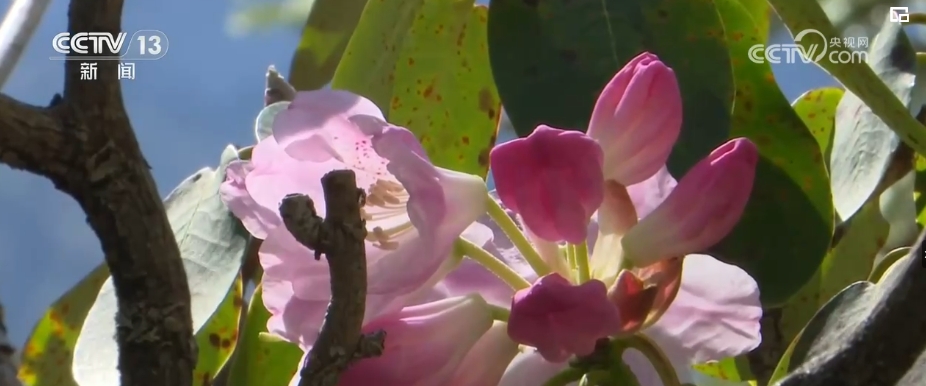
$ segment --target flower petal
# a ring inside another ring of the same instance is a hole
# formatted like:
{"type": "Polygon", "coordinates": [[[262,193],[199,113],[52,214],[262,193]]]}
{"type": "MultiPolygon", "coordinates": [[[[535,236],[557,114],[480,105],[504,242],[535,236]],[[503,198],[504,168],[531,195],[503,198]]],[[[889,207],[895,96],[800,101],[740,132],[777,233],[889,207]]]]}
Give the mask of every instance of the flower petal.
{"type": "Polygon", "coordinates": [[[598,140],[604,151],[604,177],[626,185],[635,184],[648,178],[664,165],[680,133],[682,122],[682,104],[679,86],[674,72],[651,53],[644,52],[626,64],[603,89],[592,112],[587,132],[589,136],[598,140]]]}
{"type": "Polygon", "coordinates": [[[584,242],[589,219],[601,204],[602,196],[602,152],[596,141],[580,132],[560,130],[540,124],[528,137],[500,144],[493,149],[490,156],[490,163],[499,196],[504,204],[521,216],[525,224],[538,236],[549,241],[566,241],[576,244],[584,242]],[[559,156],[549,156],[555,152],[559,156]]]}
{"type": "MultiPolygon", "coordinates": [[[[535,386],[542,385],[550,379],[569,367],[568,363],[552,363],[545,360],[539,353],[534,350],[530,350],[519,354],[514,358],[497,386],[535,386]]],[[[574,382],[567,385],[574,386],[579,383],[574,382]]]]}
{"type": "Polygon", "coordinates": [[[250,234],[259,239],[265,239],[269,230],[280,226],[282,222],[279,213],[257,203],[246,189],[246,177],[253,169],[253,165],[247,161],[233,161],[226,167],[226,181],[221,184],[219,192],[222,200],[233,214],[239,219],[250,234]]]}
{"type": "Polygon", "coordinates": [[[387,338],[385,350],[381,356],[360,361],[350,367],[342,376],[339,385],[344,386],[366,386],[375,384],[380,386],[443,385],[454,375],[469,351],[492,325],[493,321],[484,301],[478,295],[444,300],[405,308],[396,313],[385,315],[364,326],[363,332],[385,331],[387,338]]]}
{"type": "Polygon", "coordinates": [[[735,266],[723,263],[707,255],[688,255],[684,260],[681,286],[675,298],[664,315],[652,326],[643,332],[652,339],[665,351],[676,353],[690,360],[688,365],[721,359],[746,353],[757,347],[761,340],[759,319],[763,316],[757,284],[746,272],[735,266]]]}
{"type": "Polygon", "coordinates": [[[542,277],[529,288],[517,292],[512,300],[511,313],[508,324],[508,334],[514,341],[535,347],[546,360],[557,362],[564,361],[573,355],[587,355],[593,353],[598,339],[620,332],[620,319],[617,308],[608,299],[606,286],[595,279],[579,285],[574,285],[556,273],[542,277]]]}
{"type": "Polygon", "coordinates": [[[677,183],[664,165],[660,170],[646,180],[636,184],[626,187],[627,191],[636,211],[638,219],[644,218],[656,208],[665,200],[675,187],[677,183]]]}
{"type": "Polygon", "coordinates": [[[641,267],[659,260],[698,252],[708,249],[723,239],[738,222],[743,213],[752,191],[755,171],[759,156],[756,146],[746,138],[738,138],[729,141],[716,149],[707,157],[694,166],[681,180],[678,185],[660,205],[629,230],[621,242],[627,257],[641,267]]]}
{"type": "Polygon", "coordinates": [[[265,275],[261,283],[261,294],[263,303],[271,315],[267,323],[268,332],[280,336],[289,341],[297,344],[304,349],[312,345],[317,338],[321,320],[323,320],[328,304],[328,300],[305,300],[295,297],[291,282],[276,279],[265,275]]]}
{"type": "Polygon", "coordinates": [[[362,137],[362,133],[348,120],[351,116],[363,114],[383,118],[382,112],[374,103],[367,99],[347,91],[339,90],[317,90],[311,91],[299,92],[291,104],[276,116],[273,125],[273,136],[290,156],[299,160],[320,161],[335,159],[350,164],[349,160],[359,158],[351,140],[345,141],[345,137],[349,139],[362,137]]]}
{"type": "Polygon", "coordinates": [[[435,167],[421,153],[419,144],[407,140],[414,135],[407,130],[395,127],[388,127],[373,137],[373,145],[377,152],[388,159],[388,169],[408,192],[409,198],[406,206],[409,218],[419,236],[400,242],[398,249],[389,253],[370,267],[369,294],[403,293],[416,288],[433,275],[441,264],[451,255],[453,244],[468,227],[486,212],[485,202],[487,192],[484,180],[475,176],[435,167]]]}
{"type": "Polygon", "coordinates": [[[507,336],[507,325],[502,322],[495,322],[492,327],[488,330],[470,350],[452,378],[448,384],[455,386],[482,386],[497,385],[514,357],[519,353],[519,346],[507,336]]]}

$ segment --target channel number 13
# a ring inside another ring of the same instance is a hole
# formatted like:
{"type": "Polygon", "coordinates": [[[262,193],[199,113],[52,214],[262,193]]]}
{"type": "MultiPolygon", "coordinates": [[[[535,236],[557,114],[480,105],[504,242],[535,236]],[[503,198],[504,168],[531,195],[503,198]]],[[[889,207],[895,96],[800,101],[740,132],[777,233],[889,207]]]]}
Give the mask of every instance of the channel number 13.
{"type": "Polygon", "coordinates": [[[140,55],[159,55],[162,50],[161,41],[161,37],[156,35],[149,36],[141,35],[136,39],[139,41],[140,51],[140,55]]]}

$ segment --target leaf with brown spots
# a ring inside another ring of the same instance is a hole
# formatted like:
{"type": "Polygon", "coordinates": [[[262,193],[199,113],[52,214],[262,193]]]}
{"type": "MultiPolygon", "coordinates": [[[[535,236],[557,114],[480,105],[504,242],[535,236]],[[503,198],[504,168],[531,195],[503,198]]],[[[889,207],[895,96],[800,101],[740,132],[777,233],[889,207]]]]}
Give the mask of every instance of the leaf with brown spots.
{"type": "Polygon", "coordinates": [[[260,339],[260,334],[267,331],[267,322],[270,316],[261,299],[262,289],[258,286],[251,298],[242,336],[236,355],[230,369],[228,386],[284,386],[288,385],[299,366],[303,353],[299,347],[289,342],[264,339],[260,339]]]}
{"type": "Polygon", "coordinates": [[[834,87],[825,87],[807,91],[792,103],[793,108],[814,137],[822,154],[824,163],[828,165],[830,157],[835,124],[836,109],[844,93],[842,89],[834,87]]]}
{"type": "Polygon", "coordinates": [[[487,153],[494,146],[497,124],[501,107],[489,63],[486,32],[487,9],[483,6],[475,6],[474,0],[415,0],[399,2],[371,1],[367,6],[332,82],[332,88],[348,90],[371,99],[385,112],[390,122],[407,128],[416,134],[434,165],[485,177],[488,169],[487,153]]]}
{"type": "Polygon", "coordinates": [[[194,371],[193,386],[212,386],[212,381],[228,360],[236,347],[239,330],[239,324],[243,303],[243,282],[240,274],[216,311],[196,335],[199,352],[197,365],[194,371]]]}
{"type": "Polygon", "coordinates": [[[369,0],[314,0],[301,34],[298,46],[292,58],[288,80],[298,91],[320,89],[330,82],[356,27],[362,12],[369,0]]]}
{"type": "Polygon", "coordinates": [[[778,87],[768,63],[755,63],[747,59],[750,47],[763,41],[758,29],[747,11],[738,0],[714,0],[724,24],[736,86],[733,111],[731,137],[747,137],[756,144],[761,154],[751,198],[742,219],[732,233],[713,250],[719,257],[744,269],[757,279],[764,305],[780,305],[801,289],[812,276],[827,252],[834,227],[834,215],[825,166],[816,140],[778,87]]]}
{"type": "Polygon", "coordinates": [[[110,275],[106,264],[101,264],[67,292],[54,302],[34,328],[22,351],[22,364],[19,371],[19,377],[27,386],[78,386],[72,375],[70,365],[73,358],[73,350],[85,318],[94,302],[101,287],[110,275]]]}
{"type": "Polygon", "coordinates": [[[781,333],[785,342],[791,341],[811,319],[817,311],[835,295],[854,282],[867,280],[873,270],[877,255],[887,239],[889,231],[889,223],[882,217],[880,200],[876,198],[870,201],[848,222],[846,232],[835,247],[830,250],[809,282],[782,308],[781,333]]]}
{"type": "Polygon", "coordinates": [[[722,24],[712,1],[668,0],[608,0],[596,1],[540,0],[528,5],[522,0],[491,0],[489,10],[489,45],[492,68],[504,106],[519,137],[527,136],[540,124],[571,130],[586,131],[593,107],[602,88],[631,59],[644,51],[652,52],[673,69],[678,79],[683,101],[683,129],[668,162],[669,171],[679,176],[728,138],[730,125],[731,96],[733,92],[732,76],[722,24]]]}

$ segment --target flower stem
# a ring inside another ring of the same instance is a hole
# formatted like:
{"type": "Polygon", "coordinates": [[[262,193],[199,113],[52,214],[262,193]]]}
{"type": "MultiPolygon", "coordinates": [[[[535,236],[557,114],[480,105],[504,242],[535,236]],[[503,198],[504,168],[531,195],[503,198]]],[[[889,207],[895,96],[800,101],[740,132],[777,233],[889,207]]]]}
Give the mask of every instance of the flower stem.
{"type": "Polygon", "coordinates": [[[636,349],[648,359],[659,376],[663,386],[682,386],[677,374],[674,368],[668,358],[654,342],[641,334],[637,334],[617,341],[626,347],[636,349]]]}
{"type": "Polygon", "coordinates": [[[518,290],[530,287],[530,283],[511,268],[484,249],[465,239],[459,238],[456,242],[456,247],[468,257],[482,265],[514,289],[518,290]]]}
{"type": "Polygon", "coordinates": [[[539,253],[532,245],[523,232],[519,229],[517,225],[494,198],[487,196],[488,206],[488,214],[508,237],[524,258],[540,278],[552,272],[551,268],[544,262],[539,253]]]}
{"type": "Polygon", "coordinates": [[[508,322],[510,315],[510,310],[496,305],[488,304],[493,320],[504,322],[508,322]]]}
{"type": "Polygon", "coordinates": [[[591,274],[589,264],[589,259],[587,241],[586,241],[574,246],[575,252],[575,267],[577,271],[578,283],[584,283],[590,280],[591,274]]]}

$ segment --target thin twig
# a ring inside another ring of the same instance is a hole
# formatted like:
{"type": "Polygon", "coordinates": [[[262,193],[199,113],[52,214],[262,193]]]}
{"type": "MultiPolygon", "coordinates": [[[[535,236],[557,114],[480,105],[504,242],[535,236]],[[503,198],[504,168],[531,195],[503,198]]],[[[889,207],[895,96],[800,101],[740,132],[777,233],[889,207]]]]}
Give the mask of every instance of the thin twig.
{"type": "Polygon", "coordinates": [[[0,27],[0,90],[13,72],[27,45],[41,21],[42,17],[46,10],[50,0],[13,0],[0,27]]]}
{"type": "Polygon", "coordinates": [[[315,251],[316,261],[324,254],[329,266],[332,297],[318,338],[307,356],[300,373],[301,379],[299,386],[333,386],[337,384],[341,373],[357,360],[381,355],[384,348],[385,331],[377,331],[370,334],[362,334],[361,329],[365,311],[366,281],[366,261],[364,240],[366,236],[365,223],[361,215],[361,209],[365,202],[365,193],[357,187],[355,173],[349,170],[338,170],[326,174],[321,180],[323,188],[327,215],[325,220],[318,216],[311,198],[304,195],[289,195],[281,202],[280,211],[287,228],[300,243],[315,251]]]}
{"type": "MultiPolygon", "coordinates": [[[[66,61],[63,97],[55,95],[51,106],[45,108],[28,105],[0,94],[0,162],[50,179],[55,187],[74,197],[86,214],[90,225],[99,239],[110,271],[118,302],[116,339],[119,349],[119,367],[122,386],[190,386],[198,352],[193,335],[189,289],[179,250],[149,167],[141,152],[124,107],[116,62],[95,60],[93,56],[72,54],[82,59],[66,61]],[[97,80],[81,80],[81,63],[96,64],[97,80]]],[[[71,0],[68,13],[69,32],[121,32],[122,0],[71,0]]]]}
{"type": "Polygon", "coordinates": [[[4,307],[0,303],[0,386],[23,386],[18,377],[18,362],[15,353],[15,349],[8,336],[8,332],[5,323],[4,307]]]}

